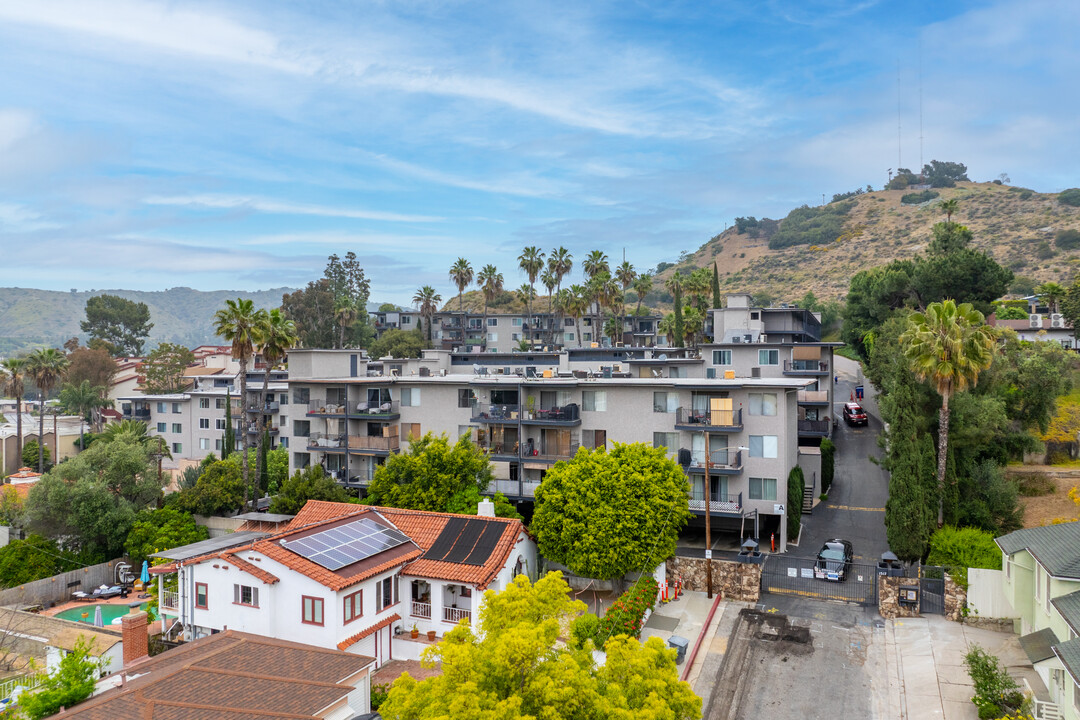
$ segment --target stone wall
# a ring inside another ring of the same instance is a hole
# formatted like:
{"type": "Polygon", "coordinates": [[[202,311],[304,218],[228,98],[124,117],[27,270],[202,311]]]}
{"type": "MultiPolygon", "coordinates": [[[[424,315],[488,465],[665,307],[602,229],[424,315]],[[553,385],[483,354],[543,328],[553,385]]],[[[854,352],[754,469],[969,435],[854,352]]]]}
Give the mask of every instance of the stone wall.
{"type": "Polygon", "coordinates": [[[963,610],[966,605],[966,590],[954,582],[950,575],[945,573],[945,594],[944,601],[945,617],[950,620],[958,622],[962,621],[963,615],[963,610]]]}
{"type": "Polygon", "coordinates": [[[918,606],[909,606],[901,605],[899,601],[900,586],[918,586],[918,580],[899,577],[878,576],[878,596],[879,614],[886,619],[892,619],[900,617],[915,617],[919,615],[918,606]]]}
{"type": "Polygon", "coordinates": [[[760,597],[761,573],[762,568],[761,564],[735,562],[715,559],[708,561],[702,558],[672,557],[667,562],[667,577],[669,584],[681,579],[683,589],[702,592],[707,592],[706,563],[712,563],[712,591],[727,600],[757,603],[760,597]]]}

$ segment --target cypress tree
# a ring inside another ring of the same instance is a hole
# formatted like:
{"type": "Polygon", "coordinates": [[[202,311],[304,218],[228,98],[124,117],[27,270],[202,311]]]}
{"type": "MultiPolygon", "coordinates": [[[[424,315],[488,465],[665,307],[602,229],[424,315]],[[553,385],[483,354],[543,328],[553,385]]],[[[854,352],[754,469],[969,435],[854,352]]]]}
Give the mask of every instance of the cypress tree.
{"type": "Polygon", "coordinates": [[[713,303],[712,308],[717,309],[722,307],[717,263],[714,262],[712,285],[713,303]]]}
{"type": "Polygon", "coordinates": [[[936,456],[933,440],[929,433],[919,432],[919,418],[911,386],[904,382],[895,388],[891,400],[897,407],[897,416],[889,431],[889,453],[886,467],[890,471],[889,498],[886,504],[885,521],[890,549],[902,560],[913,561],[921,559],[928,549],[930,536],[936,527],[937,494],[936,489],[936,456]]]}
{"type": "Polygon", "coordinates": [[[260,491],[263,495],[267,492],[269,487],[269,480],[267,462],[267,453],[271,442],[269,429],[264,428],[259,447],[258,452],[259,473],[258,480],[260,491]]]}
{"type": "Polygon", "coordinates": [[[222,460],[227,459],[229,455],[235,451],[235,430],[232,423],[231,406],[231,394],[227,389],[227,399],[225,411],[225,430],[222,448],[222,460]]]}
{"type": "Polygon", "coordinates": [[[681,287],[676,285],[673,292],[674,310],[673,347],[684,347],[684,334],[683,311],[681,299],[681,287]]]}

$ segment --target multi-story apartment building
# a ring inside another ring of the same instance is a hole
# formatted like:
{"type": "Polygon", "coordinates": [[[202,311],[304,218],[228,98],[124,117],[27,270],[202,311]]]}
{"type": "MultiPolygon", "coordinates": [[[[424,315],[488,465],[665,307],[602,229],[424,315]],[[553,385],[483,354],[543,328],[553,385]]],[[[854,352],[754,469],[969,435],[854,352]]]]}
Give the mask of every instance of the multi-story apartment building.
{"type": "MultiPolygon", "coordinates": [[[[420,359],[372,361],[360,352],[345,350],[295,350],[290,353],[289,392],[293,408],[289,427],[292,468],[319,463],[347,486],[362,488],[369,483],[377,466],[429,431],[455,438],[468,434],[491,455],[498,491],[519,502],[530,502],[548,470],[558,461],[571,459],[579,447],[598,448],[613,442],[644,442],[666,449],[686,470],[691,482],[690,508],[703,517],[707,495],[714,517],[740,525],[748,520],[764,535],[775,533],[780,549],[786,547],[786,512],[800,512],[803,498],[787,498],[787,475],[796,464],[803,465],[812,483],[820,471],[817,450],[799,452],[800,393],[817,378],[779,373],[774,377],[737,369],[728,355],[695,357],[681,349],[583,348],[557,352],[468,354],[429,349],[420,359]]],[[[794,360],[790,344],[784,361],[794,360]]]]}

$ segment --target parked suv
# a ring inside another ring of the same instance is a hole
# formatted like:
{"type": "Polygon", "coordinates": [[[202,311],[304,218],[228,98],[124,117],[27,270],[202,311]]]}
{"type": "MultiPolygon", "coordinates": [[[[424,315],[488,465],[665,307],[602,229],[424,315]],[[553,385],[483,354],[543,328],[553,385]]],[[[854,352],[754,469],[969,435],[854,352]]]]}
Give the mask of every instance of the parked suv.
{"type": "Polygon", "coordinates": [[[839,538],[826,541],[817,556],[814,568],[814,576],[819,579],[838,581],[843,581],[853,558],[853,547],[851,542],[839,538]]]}
{"type": "Polygon", "coordinates": [[[868,417],[862,407],[857,403],[850,402],[845,404],[843,411],[843,416],[848,425],[854,426],[861,425],[868,425],[868,417]]]}

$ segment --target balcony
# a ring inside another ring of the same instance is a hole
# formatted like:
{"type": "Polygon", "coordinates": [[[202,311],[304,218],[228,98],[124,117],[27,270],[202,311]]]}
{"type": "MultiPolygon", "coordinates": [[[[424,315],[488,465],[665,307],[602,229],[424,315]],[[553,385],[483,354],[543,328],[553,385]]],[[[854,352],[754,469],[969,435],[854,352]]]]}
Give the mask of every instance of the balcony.
{"type": "MultiPolygon", "coordinates": [[[[711,513],[718,514],[724,514],[741,515],[743,507],[742,500],[742,493],[735,495],[730,495],[714,494],[712,499],[709,504],[709,509],[711,513]]],[[[703,497],[697,498],[691,498],[688,503],[690,510],[696,513],[705,513],[705,501],[703,497]]]]}
{"type": "Polygon", "coordinates": [[[411,601],[411,606],[410,615],[414,617],[427,619],[431,619],[431,604],[417,601],[411,601]]]}
{"type": "Polygon", "coordinates": [[[531,455],[528,442],[523,450],[521,459],[525,462],[533,462],[551,464],[561,461],[572,460],[581,444],[577,442],[565,443],[542,443],[537,447],[533,446],[531,455]]]}
{"type": "Polygon", "coordinates": [[[387,421],[396,419],[400,417],[400,404],[396,401],[380,403],[360,402],[356,407],[355,411],[350,409],[348,413],[350,417],[364,420],[387,421]]]}
{"type": "Polygon", "coordinates": [[[694,431],[739,432],[743,430],[742,415],[742,409],[713,411],[681,407],[677,408],[675,425],[676,429],[694,431]]]}
{"type": "Polygon", "coordinates": [[[580,409],[576,403],[571,403],[564,406],[541,407],[540,409],[530,410],[526,407],[522,420],[523,424],[542,426],[565,427],[577,426],[581,424],[580,409]]]}
{"type": "Polygon", "coordinates": [[[275,401],[263,403],[262,405],[255,403],[247,405],[247,413],[257,413],[270,414],[277,413],[279,409],[279,403],[275,401]]]}
{"type": "Polygon", "coordinates": [[[463,619],[471,623],[471,610],[448,607],[443,607],[443,621],[456,624],[463,619]]]}
{"type": "Polygon", "coordinates": [[[163,590],[160,599],[160,609],[163,611],[178,611],[179,607],[178,592],[174,591],[163,590]]]}
{"type": "Polygon", "coordinates": [[[799,404],[808,405],[829,405],[828,391],[820,390],[815,391],[805,390],[799,390],[797,400],[799,404]]]}
{"type": "Polygon", "coordinates": [[[379,436],[360,436],[350,435],[348,438],[348,449],[350,453],[375,455],[382,454],[387,454],[398,451],[399,447],[399,438],[396,436],[385,437],[379,436]]]}
{"type": "Polygon", "coordinates": [[[803,436],[824,437],[828,436],[830,428],[830,421],[827,419],[823,420],[798,420],[798,435],[803,436]]]}
{"type": "Polygon", "coordinates": [[[347,443],[345,435],[329,435],[322,433],[311,433],[307,439],[307,448],[309,451],[332,452],[342,452],[345,450],[347,443]]]}
{"type": "Polygon", "coordinates": [[[508,404],[475,404],[472,409],[471,418],[471,422],[478,423],[517,423],[519,418],[520,410],[518,405],[508,404]]]}
{"type": "Polygon", "coordinates": [[[309,403],[306,416],[333,417],[345,417],[347,406],[343,404],[329,403],[324,401],[313,401],[309,403]]]}
{"type": "Polygon", "coordinates": [[[783,374],[791,376],[827,376],[830,374],[829,363],[817,360],[785,360],[783,374]]]}
{"type": "Polygon", "coordinates": [[[519,445],[517,441],[512,439],[504,442],[492,441],[480,441],[476,443],[479,448],[489,454],[493,459],[510,460],[517,460],[519,457],[519,445]]]}
{"type": "MultiPolygon", "coordinates": [[[[719,450],[711,452],[711,460],[708,464],[708,470],[714,474],[731,475],[740,474],[743,468],[742,463],[742,451],[719,450]]],[[[704,473],[706,469],[705,455],[704,451],[694,451],[683,449],[679,451],[680,463],[687,467],[689,471],[700,472],[704,473]]]]}
{"type": "Polygon", "coordinates": [[[136,408],[132,409],[125,409],[123,412],[123,419],[133,419],[145,421],[149,420],[151,413],[150,408],[136,408]]]}
{"type": "MultiPolygon", "coordinates": [[[[257,435],[259,431],[258,424],[249,424],[246,431],[248,435],[257,435]]],[[[279,428],[275,426],[269,426],[265,429],[267,429],[269,433],[272,437],[279,435],[279,428]]]]}

